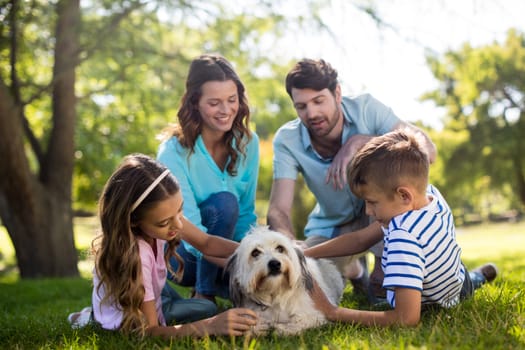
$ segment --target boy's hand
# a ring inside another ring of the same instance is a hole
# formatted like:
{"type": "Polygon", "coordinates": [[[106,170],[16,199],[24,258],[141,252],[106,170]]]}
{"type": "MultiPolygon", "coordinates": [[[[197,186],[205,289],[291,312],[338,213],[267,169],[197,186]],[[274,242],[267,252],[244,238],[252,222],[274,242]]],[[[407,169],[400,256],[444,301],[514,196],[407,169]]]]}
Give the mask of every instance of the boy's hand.
{"type": "Polygon", "coordinates": [[[313,283],[313,288],[309,292],[310,295],[314,303],[314,306],[325,315],[326,318],[331,321],[335,319],[335,315],[338,308],[337,306],[332,304],[328,299],[322,290],[319,286],[316,280],[314,278],[313,283]]]}

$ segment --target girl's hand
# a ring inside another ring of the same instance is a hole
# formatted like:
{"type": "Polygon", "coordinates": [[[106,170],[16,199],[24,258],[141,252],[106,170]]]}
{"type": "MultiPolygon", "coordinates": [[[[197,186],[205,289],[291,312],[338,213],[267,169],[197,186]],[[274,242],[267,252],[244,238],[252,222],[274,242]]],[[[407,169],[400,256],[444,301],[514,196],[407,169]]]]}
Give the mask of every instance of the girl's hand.
{"type": "Polygon", "coordinates": [[[212,318],[209,327],[209,335],[227,335],[240,336],[242,335],[254,327],[257,323],[257,314],[252,310],[244,308],[234,308],[223,312],[212,318]]]}

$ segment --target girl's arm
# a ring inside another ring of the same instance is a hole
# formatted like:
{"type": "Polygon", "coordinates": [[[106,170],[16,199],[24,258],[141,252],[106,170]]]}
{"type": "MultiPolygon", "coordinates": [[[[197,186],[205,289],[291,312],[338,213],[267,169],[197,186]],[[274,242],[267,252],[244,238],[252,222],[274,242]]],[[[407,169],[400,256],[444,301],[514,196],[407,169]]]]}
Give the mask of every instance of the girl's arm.
{"type": "Polygon", "coordinates": [[[223,268],[226,266],[228,259],[226,258],[220,258],[212,256],[206,255],[203,257],[208,261],[222,268],[223,268]]]}
{"type": "Polygon", "coordinates": [[[379,223],[377,222],[373,222],[368,226],[357,231],[347,233],[343,233],[337,237],[329,240],[325,242],[306,249],[304,251],[305,256],[316,258],[335,257],[357,254],[362,252],[368,249],[383,238],[383,232],[379,223]]]}
{"type": "Polygon", "coordinates": [[[257,323],[257,316],[252,310],[239,308],[230,309],[222,313],[210,318],[186,324],[171,326],[159,326],[155,305],[155,301],[153,301],[144,302],[141,308],[149,325],[146,330],[146,334],[154,336],[161,336],[167,338],[183,336],[193,336],[202,337],[208,335],[226,335],[241,336],[257,323]]]}
{"type": "Polygon", "coordinates": [[[217,236],[207,234],[201,230],[187,219],[186,217],[183,217],[183,228],[180,230],[181,238],[189,243],[205,255],[216,257],[228,258],[235,250],[239,244],[239,243],[217,236]]]}
{"type": "Polygon", "coordinates": [[[393,310],[383,311],[371,311],[350,309],[336,306],[330,303],[323,292],[315,282],[311,295],[317,309],[319,309],[329,320],[334,321],[359,324],[367,326],[387,326],[391,325],[410,326],[415,326],[419,323],[421,311],[421,292],[415,289],[403,288],[396,288],[395,307],[393,310]]]}

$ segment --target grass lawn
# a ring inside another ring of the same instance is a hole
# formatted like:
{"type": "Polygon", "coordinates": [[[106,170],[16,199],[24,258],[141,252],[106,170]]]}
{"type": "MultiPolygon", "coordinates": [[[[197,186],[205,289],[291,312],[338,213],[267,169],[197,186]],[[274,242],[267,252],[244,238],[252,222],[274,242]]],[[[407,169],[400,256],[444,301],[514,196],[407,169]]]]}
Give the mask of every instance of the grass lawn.
{"type": "MultiPolygon", "coordinates": [[[[12,245],[4,229],[0,226],[0,348],[5,349],[160,349],[174,348],[181,349],[382,349],[525,349],[525,222],[504,224],[486,224],[458,229],[458,240],[462,246],[464,263],[471,268],[488,261],[495,262],[500,269],[500,274],[493,284],[487,285],[477,292],[473,298],[450,310],[435,310],[425,313],[419,326],[415,328],[390,327],[385,329],[336,324],[331,324],[318,329],[310,330],[299,336],[287,337],[268,336],[250,339],[246,337],[216,337],[200,339],[185,338],[168,341],[154,338],[140,339],[89,327],[79,330],[71,329],[66,319],[68,314],[90,304],[91,283],[90,276],[91,262],[85,258],[79,265],[82,277],[73,279],[20,280],[13,266],[14,261],[12,245]]],[[[76,243],[80,254],[83,258],[95,231],[94,220],[83,218],[76,221],[76,243]]],[[[367,305],[361,300],[354,298],[349,286],[342,302],[342,306],[366,309],[367,305]]]]}

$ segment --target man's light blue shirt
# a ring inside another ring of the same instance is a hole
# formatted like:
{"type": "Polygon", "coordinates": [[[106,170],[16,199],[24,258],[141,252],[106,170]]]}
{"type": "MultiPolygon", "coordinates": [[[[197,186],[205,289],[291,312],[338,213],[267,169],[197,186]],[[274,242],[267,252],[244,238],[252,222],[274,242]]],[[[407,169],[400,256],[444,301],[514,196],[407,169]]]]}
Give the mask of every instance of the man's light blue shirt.
{"type": "MultiPolygon", "coordinates": [[[[200,134],[195,143],[194,152],[190,154],[190,150],[182,146],[176,137],[171,137],[160,145],[157,156],[158,160],[166,166],[177,179],[180,185],[184,202],[183,209],[185,217],[203,231],[208,232],[202,224],[199,205],[212,194],[226,190],[236,196],[239,204],[239,217],[235,227],[234,240],[239,242],[256,222],[257,218],[255,212],[255,202],[259,164],[259,140],[257,135],[252,131],[252,137],[246,148],[246,156],[239,155],[237,171],[237,176],[231,176],[226,169],[221,170],[217,165],[207,150],[200,134]]],[[[188,243],[183,241],[185,248],[198,257],[203,255],[188,243]]]]}
{"type": "MultiPolygon", "coordinates": [[[[273,140],[274,157],[273,162],[273,179],[280,179],[284,178],[296,180],[298,173],[302,174],[310,190],[316,198],[317,202],[309,217],[304,233],[306,237],[315,235],[331,237],[335,227],[345,224],[355,219],[362,210],[364,203],[351,192],[347,183],[342,190],[335,190],[332,183],[326,184],[325,179],[326,173],[333,159],[322,158],[313,148],[308,130],[302,123],[300,119],[296,118],[280,127],[273,140]]],[[[357,134],[370,135],[382,135],[392,130],[401,121],[389,108],[367,93],[354,98],[343,97],[342,104],[344,123],[342,137],[342,145],[352,136],[357,134]]]]}

